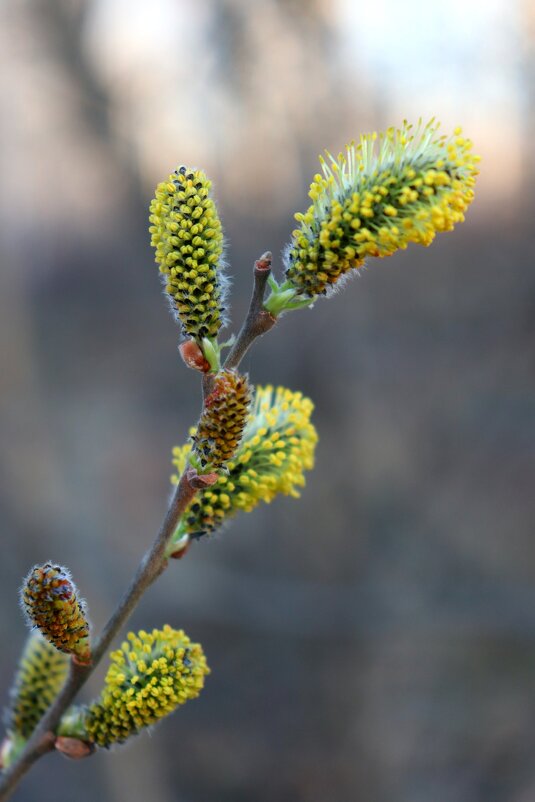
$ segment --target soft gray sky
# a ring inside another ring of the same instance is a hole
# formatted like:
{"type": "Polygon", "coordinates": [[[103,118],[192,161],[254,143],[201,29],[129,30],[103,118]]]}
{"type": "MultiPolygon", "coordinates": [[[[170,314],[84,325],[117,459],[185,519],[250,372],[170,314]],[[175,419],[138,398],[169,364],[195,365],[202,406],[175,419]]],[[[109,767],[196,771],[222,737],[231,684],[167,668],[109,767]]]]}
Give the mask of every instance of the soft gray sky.
{"type": "MultiPolygon", "coordinates": [[[[499,184],[501,194],[514,192],[520,173],[520,140],[523,88],[520,79],[525,27],[520,0],[449,0],[448,4],[434,0],[376,0],[372,3],[355,0],[332,0],[326,6],[329,17],[339,31],[343,57],[349,74],[344,77],[367,81],[385,125],[396,124],[403,118],[437,115],[447,129],[460,123],[477,144],[486,165],[480,184],[491,196],[499,184]],[[507,151],[507,159],[496,157],[507,151]]],[[[157,113],[159,129],[171,137],[179,124],[182,136],[187,128],[200,151],[206,153],[199,93],[210,86],[210,53],[199,59],[199,48],[210,5],[188,0],[163,0],[134,4],[125,0],[99,0],[95,4],[88,40],[104,72],[119,83],[126,82],[141,93],[146,86],[147,103],[143,117],[138,120],[140,149],[150,146],[152,124],[148,123],[157,113]],[[178,83],[188,85],[192,100],[188,116],[182,109],[161,103],[162,96],[171,97],[178,83]],[[154,107],[154,83],[161,85],[158,108],[154,107]],[[177,43],[176,30],[184,32],[177,43]],[[195,63],[195,71],[184,68],[195,63]]],[[[255,0],[260,27],[268,14],[273,0],[255,0]]],[[[328,145],[337,148],[343,143],[332,142],[328,145]]]]}

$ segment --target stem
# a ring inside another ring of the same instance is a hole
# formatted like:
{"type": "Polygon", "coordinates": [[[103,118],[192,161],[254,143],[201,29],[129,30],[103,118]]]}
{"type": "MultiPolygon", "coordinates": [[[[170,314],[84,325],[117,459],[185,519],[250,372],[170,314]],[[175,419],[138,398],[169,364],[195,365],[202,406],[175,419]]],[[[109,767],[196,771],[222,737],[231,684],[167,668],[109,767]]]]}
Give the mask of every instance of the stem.
{"type": "Polygon", "coordinates": [[[166,567],[165,549],[174,532],[182,514],[202,484],[198,480],[203,478],[191,473],[191,469],[186,469],[178,484],[159,532],[151,548],[144,556],[128,588],[95,644],[90,665],[80,665],[71,661],[69,674],[63,689],[43,717],[20,755],[10,768],[4,773],[0,786],[0,802],[7,800],[21,779],[41,756],[54,749],[55,738],[54,734],[62,715],[103,657],[113,639],[130,616],[140,598],[166,567]]]}
{"type": "Polygon", "coordinates": [[[214,373],[208,372],[203,374],[202,379],[202,389],[203,403],[205,403],[207,398],[210,394],[213,388],[214,380],[214,373]]]}
{"type": "Polygon", "coordinates": [[[271,272],[272,253],[266,252],[255,262],[254,271],[254,285],[248,312],[239,334],[224,363],[224,368],[233,369],[238,367],[245,354],[255,339],[270,330],[276,322],[276,318],[264,309],[263,302],[268,278],[271,272]]]}
{"type": "MultiPolygon", "coordinates": [[[[4,773],[0,785],[0,802],[6,802],[22,778],[39,758],[54,749],[56,738],[55,732],[62,716],[99,663],[114,638],[133,612],[140,598],[167,566],[166,549],[186,508],[198,490],[208,486],[216,480],[217,474],[201,476],[187,467],[178,484],[159,532],[151,548],[144,556],[126,592],[93,647],[91,665],[82,665],[71,661],[69,674],[64,686],[37,726],[18,758],[4,773]]],[[[267,251],[254,265],[254,287],[247,315],[237,338],[226,359],[224,367],[228,369],[236,369],[254,340],[268,331],[275,325],[277,318],[267,311],[263,305],[267,282],[271,272],[272,255],[267,251]]],[[[210,393],[213,381],[213,373],[203,375],[203,399],[210,393]]]]}

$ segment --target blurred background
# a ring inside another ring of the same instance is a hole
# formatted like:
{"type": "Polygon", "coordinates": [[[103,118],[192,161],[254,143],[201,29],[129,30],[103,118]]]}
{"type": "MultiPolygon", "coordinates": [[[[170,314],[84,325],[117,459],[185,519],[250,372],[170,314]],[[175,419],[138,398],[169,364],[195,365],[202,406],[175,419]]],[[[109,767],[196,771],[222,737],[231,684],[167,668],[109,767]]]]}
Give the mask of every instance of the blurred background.
{"type": "Polygon", "coordinates": [[[136,629],[171,623],[203,643],[213,672],[200,699],[125,748],[74,764],[54,755],[38,763],[13,798],[19,802],[147,802],[533,802],[535,798],[535,402],[535,287],[533,223],[535,204],[535,5],[529,0],[374,1],[348,0],[4,0],[0,7],[0,331],[1,521],[0,692],[4,704],[26,632],[16,601],[21,577],[33,563],[53,559],[71,567],[97,628],[101,628],[158,527],[169,497],[170,447],[183,441],[199,410],[199,379],[177,357],[177,329],[167,312],[147,233],[147,210],[155,185],[180,163],[202,166],[212,176],[228,240],[234,330],[247,310],[253,260],[269,248],[278,257],[290,235],[293,212],[306,208],[308,187],[323,147],[336,151],[359,133],[436,114],[446,132],[460,123],[483,158],[477,193],[466,223],[425,249],[414,246],[388,260],[376,260],[332,300],[287,316],[246,358],[253,381],[281,383],[312,396],[320,438],[316,467],[299,502],[286,498],[240,518],[222,535],[197,545],[153,587],[131,622],[136,629]]]}

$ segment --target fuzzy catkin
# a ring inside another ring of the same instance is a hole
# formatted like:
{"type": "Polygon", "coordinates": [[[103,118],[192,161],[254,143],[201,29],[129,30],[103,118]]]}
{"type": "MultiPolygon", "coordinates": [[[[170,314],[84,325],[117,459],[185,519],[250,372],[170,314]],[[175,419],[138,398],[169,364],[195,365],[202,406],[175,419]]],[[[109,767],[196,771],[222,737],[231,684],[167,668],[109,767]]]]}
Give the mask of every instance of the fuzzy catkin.
{"type": "Polygon", "coordinates": [[[222,370],[214,377],[212,389],[205,401],[203,410],[196,431],[192,437],[193,445],[193,453],[203,470],[222,467],[234,454],[240,442],[249,412],[252,393],[247,378],[232,370],[222,370]]]}
{"type": "MultiPolygon", "coordinates": [[[[261,501],[269,503],[279,494],[299,497],[299,488],[305,484],[304,472],[313,467],[317,433],[310,419],[313,408],[312,402],[301,394],[282,387],[256,387],[255,398],[240,445],[235,455],[227,464],[227,471],[221,474],[213,486],[198,493],[185,512],[176,535],[178,541],[185,533],[195,538],[214,531],[240,511],[252,511],[261,501]]],[[[177,470],[171,481],[177,483],[189,457],[191,446],[187,444],[173,450],[173,463],[177,470]]]]}
{"type": "Polygon", "coordinates": [[[168,180],[159,184],[150,206],[151,240],[171,305],[180,320],[183,334],[201,344],[204,338],[214,339],[225,320],[225,293],[226,281],[223,270],[223,232],[216,206],[211,196],[211,183],[203,171],[182,166],[169,176],[168,180]]]}
{"type": "Polygon", "coordinates": [[[20,660],[11,694],[11,703],[6,716],[6,723],[9,733],[19,735],[25,739],[29,738],[37,724],[59,692],[67,676],[69,663],[68,657],[43,638],[39,632],[35,631],[29,634],[20,660]]]}
{"type": "Polygon", "coordinates": [[[294,215],[301,226],[294,231],[286,256],[286,279],[299,295],[312,298],[328,293],[350,270],[361,267],[367,257],[386,257],[412,242],[428,246],[438,232],[448,231],[464,219],[464,213],[474,197],[473,191],[479,158],[471,152],[472,143],[461,135],[461,129],[456,129],[451,137],[439,136],[437,124],[432,120],[424,128],[420,123],[415,132],[406,121],[401,128],[362,136],[358,145],[352,143],[336,158],[320,159],[323,173],[315,175],[309,194],[313,202],[306,212],[294,215]]]}
{"type": "Polygon", "coordinates": [[[60,651],[74,656],[81,662],[88,662],[90,658],[89,637],[89,626],[85,613],[84,605],[67,569],[60,565],[47,564],[34,566],[24,581],[20,595],[23,608],[30,624],[40,630],[44,637],[60,651]]]}
{"type": "Polygon", "coordinates": [[[160,631],[129,633],[121,648],[111,653],[111,663],[106,676],[104,688],[99,699],[87,708],[85,719],[85,727],[88,739],[99,746],[106,747],[123,742],[144,728],[155,723],[189,700],[197,697],[204,686],[204,680],[209,671],[201,645],[192,642],[182,630],[175,630],[166,624],[160,631]]]}

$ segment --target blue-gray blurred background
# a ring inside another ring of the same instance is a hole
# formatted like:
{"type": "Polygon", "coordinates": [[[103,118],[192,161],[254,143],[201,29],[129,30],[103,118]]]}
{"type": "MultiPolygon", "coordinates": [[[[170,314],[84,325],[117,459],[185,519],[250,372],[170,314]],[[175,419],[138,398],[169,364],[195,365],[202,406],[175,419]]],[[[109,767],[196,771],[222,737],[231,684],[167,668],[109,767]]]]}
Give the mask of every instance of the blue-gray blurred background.
{"type": "Polygon", "coordinates": [[[173,564],[134,615],[133,627],[180,626],[204,645],[213,671],[201,698],[128,747],[75,764],[53,755],[37,765],[14,797],[19,802],[431,802],[531,802],[535,799],[535,413],[534,390],[535,8],[531,0],[374,1],[345,0],[6,0],[0,7],[0,332],[1,432],[0,689],[4,703],[26,631],[16,601],[21,577],[33,563],[53,559],[71,567],[98,629],[102,626],[159,526],[169,495],[170,447],[183,441],[199,410],[199,378],[184,368],[177,355],[178,330],[167,312],[147,233],[147,209],[155,184],[180,162],[204,167],[213,179],[228,242],[234,329],[247,309],[252,261],[269,248],[279,258],[324,147],[337,151],[358,133],[436,114],[446,131],[461,123],[483,158],[477,196],[464,224],[426,249],[414,247],[385,261],[376,260],[333,299],[285,317],[245,361],[253,381],[283,383],[313,397],[320,439],[316,467],[299,502],[285,498],[239,519],[224,534],[194,547],[184,561],[173,564]]]}

